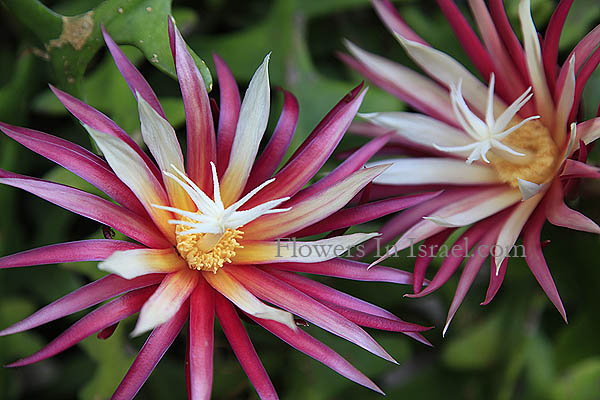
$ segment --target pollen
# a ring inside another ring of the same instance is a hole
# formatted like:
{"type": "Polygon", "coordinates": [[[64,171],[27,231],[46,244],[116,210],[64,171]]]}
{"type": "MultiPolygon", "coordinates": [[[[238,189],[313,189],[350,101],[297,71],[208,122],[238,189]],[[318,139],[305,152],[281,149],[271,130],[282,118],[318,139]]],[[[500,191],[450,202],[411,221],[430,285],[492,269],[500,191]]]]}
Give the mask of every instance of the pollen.
{"type": "Polygon", "coordinates": [[[516,163],[492,152],[488,156],[492,165],[495,169],[501,181],[509,184],[513,187],[518,188],[518,179],[522,179],[534,183],[541,184],[547,181],[554,171],[559,152],[559,150],[552,138],[549,130],[541,123],[537,120],[533,120],[523,125],[502,140],[504,144],[529,156],[526,163],[516,163]]]}
{"type": "Polygon", "coordinates": [[[196,233],[187,234],[181,233],[190,228],[180,225],[176,225],[177,239],[177,249],[180,255],[187,263],[190,269],[205,271],[211,271],[215,273],[227,263],[232,263],[231,259],[236,255],[235,250],[243,247],[239,242],[243,235],[242,231],[235,229],[227,229],[218,240],[214,246],[207,250],[203,250],[201,244],[206,241],[208,235],[214,234],[196,233]]]}

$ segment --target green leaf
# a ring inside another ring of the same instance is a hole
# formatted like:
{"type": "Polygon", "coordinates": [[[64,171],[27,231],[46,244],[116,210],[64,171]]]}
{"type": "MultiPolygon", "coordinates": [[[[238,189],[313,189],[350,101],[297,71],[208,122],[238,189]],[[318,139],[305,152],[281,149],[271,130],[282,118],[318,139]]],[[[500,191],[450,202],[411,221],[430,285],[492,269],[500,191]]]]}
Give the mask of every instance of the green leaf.
{"type": "Polygon", "coordinates": [[[575,400],[593,400],[597,399],[600,392],[600,358],[596,357],[581,362],[569,369],[563,377],[556,382],[552,389],[552,398],[558,400],[566,399],[575,400]]]}

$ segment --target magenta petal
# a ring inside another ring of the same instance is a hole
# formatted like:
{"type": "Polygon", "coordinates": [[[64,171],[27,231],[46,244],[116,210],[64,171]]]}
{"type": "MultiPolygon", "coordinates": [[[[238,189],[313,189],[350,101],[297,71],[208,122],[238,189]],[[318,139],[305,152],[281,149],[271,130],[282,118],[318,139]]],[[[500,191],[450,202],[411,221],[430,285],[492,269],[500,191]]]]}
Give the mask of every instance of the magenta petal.
{"type": "Polygon", "coordinates": [[[396,362],[376,341],[361,328],[336,312],[290,285],[259,269],[251,266],[230,266],[228,271],[241,282],[243,282],[245,287],[255,295],[304,319],[371,352],[391,362],[396,362]]]}
{"type": "Polygon", "coordinates": [[[146,215],[145,209],[131,191],[114,173],[105,161],[82,147],[60,138],[37,131],[29,129],[13,126],[0,122],[0,129],[7,135],[29,149],[60,165],[79,176],[107,194],[117,202],[141,215],[146,215]]]}
{"type": "Polygon", "coordinates": [[[214,323],[215,308],[214,291],[207,283],[204,279],[199,279],[196,287],[190,298],[189,345],[188,360],[189,358],[189,388],[188,392],[190,399],[195,400],[210,399],[212,386],[213,374],[214,323]]]}
{"type": "Polygon", "coordinates": [[[30,356],[8,365],[6,367],[17,367],[31,364],[45,359],[57,354],[74,345],[89,336],[108,327],[137,312],[141,308],[143,304],[156,288],[154,286],[127,293],[105,305],[91,312],[78,321],[41,350],[30,356]]]}
{"type": "Polygon", "coordinates": [[[218,161],[217,165],[218,175],[221,177],[227,168],[239,117],[241,100],[238,87],[234,77],[223,59],[216,54],[212,54],[218,79],[220,94],[220,105],[219,124],[217,132],[217,157],[218,161]]]}
{"type": "Polygon", "coordinates": [[[360,281],[387,282],[401,284],[410,284],[412,281],[412,274],[399,269],[380,266],[374,266],[368,269],[368,264],[340,258],[336,258],[328,261],[313,263],[291,263],[269,264],[270,268],[286,271],[321,275],[340,278],[360,281]]]}
{"type": "Polygon", "coordinates": [[[420,252],[418,253],[415,261],[414,270],[413,292],[417,293],[421,291],[423,286],[427,269],[430,263],[435,257],[435,255],[440,246],[445,242],[454,229],[447,229],[425,240],[424,245],[426,250],[424,255],[420,252]]]}
{"type": "Polygon", "coordinates": [[[343,209],[320,221],[294,234],[295,237],[301,237],[314,235],[364,223],[381,217],[416,205],[431,199],[441,194],[441,192],[418,194],[378,201],[343,209]]]}
{"type": "Polygon", "coordinates": [[[133,212],[101,198],[71,187],[41,180],[0,178],[0,183],[23,189],[37,196],[75,213],[112,227],[126,235],[152,248],[166,248],[172,246],[158,231],[152,222],[139,216],[133,212]]]}
{"type": "Polygon", "coordinates": [[[216,308],[217,316],[225,334],[232,348],[242,367],[255,388],[258,394],[261,399],[278,399],[277,394],[263,365],[259,358],[251,341],[232,304],[220,294],[216,296],[216,308]]]}
{"type": "Polygon", "coordinates": [[[557,61],[559,40],[564,26],[565,21],[572,5],[573,0],[564,0],[560,1],[550,19],[544,36],[542,54],[545,73],[550,92],[554,91],[556,83],[556,79],[558,74],[557,61]]]}
{"type": "Polygon", "coordinates": [[[171,40],[171,47],[181,91],[185,109],[187,137],[187,172],[190,178],[205,192],[212,186],[211,175],[208,171],[210,162],[216,162],[216,141],[212,115],[207,91],[202,77],[178,29],[169,17],[169,36],[171,40]]]}
{"type": "Polygon", "coordinates": [[[141,245],[118,240],[94,239],[55,244],[25,251],[0,258],[0,269],[49,264],[74,262],[83,261],[100,261],[106,259],[115,251],[120,251],[140,248],[144,248],[141,245]]]}
{"type": "Polygon", "coordinates": [[[284,325],[271,320],[260,319],[247,315],[253,320],[282,340],[291,346],[322,363],[341,375],[359,384],[375,391],[379,393],[384,394],[379,387],[346,360],[330,348],[300,329],[295,331],[284,325]]]}
{"type": "Polygon", "coordinates": [[[600,48],[597,48],[591,56],[587,60],[577,75],[575,92],[574,96],[573,104],[569,118],[569,121],[575,121],[578,110],[580,110],[580,103],[583,92],[585,85],[592,74],[596,69],[600,63],[600,48]]]}
{"type": "Polygon", "coordinates": [[[101,29],[106,44],[114,60],[117,67],[134,95],[137,96],[136,92],[140,94],[144,100],[152,106],[157,112],[161,116],[166,120],[166,117],[157,97],[152,89],[141,73],[137,69],[125,55],[107,32],[104,26],[102,25],[101,29]]]}
{"type": "Polygon", "coordinates": [[[568,207],[564,202],[564,194],[560,180],[556,179],[553,183],[546,196],[545,207],[546,216],[549,222],[554,225],[582,231],[600,234],[600,227],[594,222],[584,215],[568,207]]]}
{"type": "Polygon", "coordinates": [[[3,336],[28,330],[92,306],[120,294],[136,289],[142,288],[160,283],[164,275],[159,274],[145,275],[131,280],[127,280],[116,275],[111,274],[107,276],[82,287],[44,307],[23,320],[1,331],[0,336],[3,336]]]}
{"type": "MultiPolygon", "coordinates": [[[[586,63],[591,54],[595,51],[600,41],[600,25],[597,26],[582,39],[574,48],[566,59],[566,60],[570,60],[574,55],[575,61],[574,71],[579,71],[585,62],[586,63]]],[[[568,75],[569,66],[569,62],[565,62],[561,68],[557,82],[555,92],[555,97],[561,93],[568,75]]]]}
{"type": "Polygon", "coordinates": [[[50,85],[50,88],[62,103],[78,120],[96,130],[112,135],[122,140],[126,143],[142,158],[159,182],[163,182],[161,173],[155,164],[151,160],[147,154],[137,145],[133,139],[129,136],[114,122],[105,115],[78,99],[65,92],[50,85]]]}
{"type": "Polygon", "coordinates": [[[358,93],[357,88],[348,95],[339,103],[334,108],[313,131],[288,162],[275,176],[275,181],[262,190],[248,202],[245,208],[249,208],[270,200],[296,194],[319,170],[330,156],[346,131],[359,108],[366,92],[358,93]]]}
{"type": "Polygon", "coordinates": [[[566,159],[563,170],[560,174],[561,178],[587,178],[600,179],[600,170],[596,167],[576,160],[570,159],[566,159]]]}
{"type": "Polygon", "coordinates": [[[509,257],[506,257],[502,263],[497,274],[496,269],[495,263],[490,263],[490,280],[486,294],[485,300],[480,305],[486,305],[490,303],[496,295],[502,284],[506,273],[509,257]]]}
{"type": "Polygon", "coordinates": [[[277,125],[267,145],[255,163],[246,185],[245,192],[248,192],[261,184],[272,176],[283,159],[290,144],[296,128],[298,120],[299,107],[297,99],[289,92],[283,90],[284,96],[284,102],[282,111],[277,125]]]}
{"type": "Polygon", "coordinates": [[[133,399],[165,353],[178,335],[187,319],[189,312],[189,304],[187,301],[170,320],[154,329],[150,335],[124,378],[112,396],[112,400],[128,400],[133,399]]]}
{"type": "Polygon", "coordinates": [[[396,33],[412,41],[428,46],[427,42],[415,33],[404,21],[393,5],[389,0],[372,0],[372,3],[378,15],[392,33],[396,33]]]}
{"type": "Polygon", "coordinates": [[[545,208],[542,206],[538,206],[525,227],[523,231],[523,244],[525,248],[525,257],[531,271],[546,294],[555,306],[565,321],[567,322],[566,313],[558,292],[542,252],[540,240],[540,235],[542,227],[545,221],[545,208]]]}

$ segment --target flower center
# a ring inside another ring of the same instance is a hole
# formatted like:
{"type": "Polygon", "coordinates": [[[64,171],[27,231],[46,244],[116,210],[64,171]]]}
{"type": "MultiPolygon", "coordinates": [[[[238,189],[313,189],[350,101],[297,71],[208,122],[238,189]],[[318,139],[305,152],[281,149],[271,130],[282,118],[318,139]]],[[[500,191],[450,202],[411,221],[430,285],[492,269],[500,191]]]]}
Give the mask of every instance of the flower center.
{"type": "Polygon", "coordinates": [[[181,257],[185,259],[190,269],[215,272],[226,263],[231,263],[236,249],[244,247],[238,242],[244,234],[238,228],[266,214],[285,212],[291,209],[275,209],[278,205],[288,200],[289,197],[268,201],[248,210],[238,211],[245,203],[264,187],[275,180],[270,179],[257,187],[233,204],[226,208],[222,202],[218,178],[214,164],[211,162],[213,178],[213,200],[209,197],[184,173],[171,164],[171,166],[178,176],[166,171],[165,175],[177,182],[186,192],[197,207],[197,211],[193,212],[162,205],[153,205],[154,207],[170,211],[181,216],[179,220],[169,220],[170,224],[176,224],[176,233],[177,249],[181,257]]]}

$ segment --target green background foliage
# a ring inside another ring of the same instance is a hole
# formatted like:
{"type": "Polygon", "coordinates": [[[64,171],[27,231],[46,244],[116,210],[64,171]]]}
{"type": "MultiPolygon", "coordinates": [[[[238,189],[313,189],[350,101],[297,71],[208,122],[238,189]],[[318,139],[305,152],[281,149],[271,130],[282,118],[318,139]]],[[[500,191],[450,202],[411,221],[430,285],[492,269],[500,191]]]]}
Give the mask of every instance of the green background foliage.
{"type": "MultiPolygon", "coordinates": [[[[172,12],[192,51],[207,83],[211,87],[212,51],[226,59],[243,90],[265,54],[272,51],[271,84],[291,91],[298,97],[302,112],[293,148],[304,138],[335,102],[362,79],[335,58],[344,37],[371,51],[409,64],[401,49],[380,23],[367,0],[213,0],[191,1],[147,0],[72,0],[66,1],[0,0],[0,120],[48,132],[91,148],[89,138],[48,90],[47,83],[54,84],[105,112],[139,142],[140,134],[135,101],[106,51],[100,33],[101,22],[141,70],[156,90],[172,124],[182,133],[184,114],[168,45],[165,17],[172,12]],[[61,33],[67,23],[89,35],[84,43],[71,43],[61,33]]],[[[435,294],[416,301],[402,297],[410,288],[389,284],[359,283],[323,278],[327,283],[385,307],[408,320],[437,327],[426,334],[436,347],[428,348],[399,334],[371,332],[401,364],[394,366],[312,326],[305,329],[333,347],[379,384],[391,399],[600,399],[600,347],[596,341],[600,323],[596,306],[600,303],[600,267],[597,237],[547,226],[541,235],[552,242],[544,250],[571,320],[566,326],[543,293],[522,260],[512,260],[503,288],[491,305],[481,307],[488,277],[484,267],[443,340],[440,332],[456,283],[456,277],[435,294]]],[[[107,399],[124,376],[144,338],[129,339],[133,319],[127,319],[107,341],[91,337],[62,354],[41,363],[18,369],[0,369],[0,399],[107,399]]],[[[100,226],[15,189],[0,186],[0,256],[43,245],[78,239],[103,237],[100,226]]],[[[347,381],[254,325],[246,327],[282,399],[377,399],[378,395],[347,381]]],[[[102,275],[93,262],[0,270],[0,327],[6,327],[61,296],[102,275]]],[[[405,19],[428,41],[469,65],[443,16],[432,1],[403,0],[396,3],[405,19]]],[[[98,194],[97,190],[70,173],[0,135],[0,168],[64,183],[98,194]]],[[[186,399],[184,373],[185,341],[181,334],[138,395],[140,399],[186,399]]],[[[255,393],[216,325],[214,399],[257,398],[255,393]]],[[[0,363],[5,364],[38,350],[84,314],[78,313],[29,332],[0,338],[0,363]]],[[[577,0],[569,18],[560,44],[562,60],[574,44],[600,20],[600,9],[595,0],[577,0]]],[[[586,180],[570,204],[596,220],[600,219],[600,184],[586,180]]],[[[387,111],[403,109],[401,102],[372,86],[360,111],[387,111]]],[[[595,72],[585,92],[585,116],[592,117],[600,100],[600,72],[595,72]]],[[[535,24],[542,31],[556,3],[551,0],[533,0],[535,24]]],[[[273,92],[274,105],[269,130],[273,129],[281,103],[281,93],[273,92]]],[[[339,150],[356,147],[365,140],[347,135],[339,150]]],[[[400,256],[387,264],[409,270],[413,260],[400,256]]],[[[517,1],[506,0],[510,18],[515,22],[517,1]]],[[[362,228],[376,230],[382,220],[362,228]]]]}

